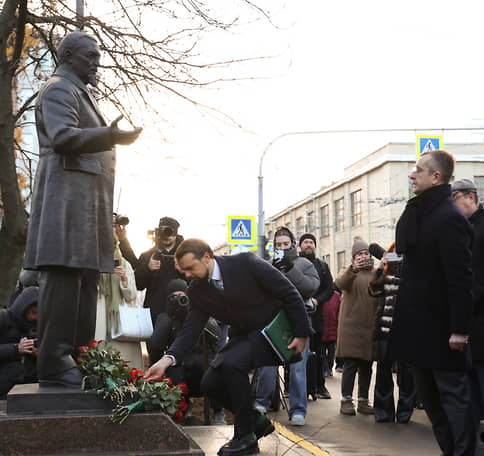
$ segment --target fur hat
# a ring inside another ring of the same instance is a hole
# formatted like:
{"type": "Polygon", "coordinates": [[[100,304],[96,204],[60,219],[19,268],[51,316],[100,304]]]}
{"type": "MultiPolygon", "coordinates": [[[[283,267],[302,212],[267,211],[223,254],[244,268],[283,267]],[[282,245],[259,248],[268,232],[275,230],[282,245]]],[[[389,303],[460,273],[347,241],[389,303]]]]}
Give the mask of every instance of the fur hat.
{"type": "Polygon", "coordinates": [[[317,245],[316,241],[316,237],[312,234],[310,233],[306,233],[302,235],[299,240],[299,245],[300,247],[302,243],[305,239],[309,239],[313,240],[315,246],[317,245]]]}
{"type": "Polygon", "coordinates": [[[354,237],[354,242],[352,248],[352,257],[353,257],[359,252],[363,250],[368,250],[369,248],[368,244],[361,238],[361,237],[358,236],[354,237]]]}

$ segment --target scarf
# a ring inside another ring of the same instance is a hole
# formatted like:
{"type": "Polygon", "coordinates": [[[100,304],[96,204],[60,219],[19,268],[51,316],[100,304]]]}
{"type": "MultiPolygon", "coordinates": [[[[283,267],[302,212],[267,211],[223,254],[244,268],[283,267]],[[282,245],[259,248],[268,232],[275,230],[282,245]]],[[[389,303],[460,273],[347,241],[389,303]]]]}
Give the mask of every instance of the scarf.
{"type": "MultiPolygon", "coordinates": [[[[99,294],[105,296],[106,324],[107,335],[110,336],[112,330],[118,332],[119,318],[119,306],[124,300],[121,290],[121,277],[115,274],[101,273],[99,281],[99,294]]],[[[126,262],[122,256],[118,244],[114,251],[114,259],[120,259],[120,266],[126,269],[126,262]]]]}
{"type": "Polygon", "coordinates": [[[417,246],[417,240],[418,232],[423,216],[430,212],[443,201],[447,199],[451,196],[451,187],[448,183],[436,186],[427,189],[419,195],[410,199],[407,203],[406,207],[399,220],[396,227],[396,252],[399,254],[405,253],[417,246]]]}

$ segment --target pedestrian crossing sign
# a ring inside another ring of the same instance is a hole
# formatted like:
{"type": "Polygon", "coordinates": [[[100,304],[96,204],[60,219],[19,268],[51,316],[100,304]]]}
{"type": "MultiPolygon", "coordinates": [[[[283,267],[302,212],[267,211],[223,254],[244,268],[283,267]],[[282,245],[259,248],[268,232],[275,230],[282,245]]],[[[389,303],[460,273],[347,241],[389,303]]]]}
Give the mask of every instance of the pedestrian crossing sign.
{"type": "Polygon", "coordinates": [[[417,135],[416,146],[417,144],[417,159],[420,158],[421,154],[428,151],[433,150],[441,150],[443,147],[443,139],[442,135],[428,135],[425,134],[421,135],[417,135]]]}
{"type": "Polygon", "coordinates": [[[256,244],[255,239],[255,217],[251,216],[228,216],[228,243],[235,244],[256,244]]]}

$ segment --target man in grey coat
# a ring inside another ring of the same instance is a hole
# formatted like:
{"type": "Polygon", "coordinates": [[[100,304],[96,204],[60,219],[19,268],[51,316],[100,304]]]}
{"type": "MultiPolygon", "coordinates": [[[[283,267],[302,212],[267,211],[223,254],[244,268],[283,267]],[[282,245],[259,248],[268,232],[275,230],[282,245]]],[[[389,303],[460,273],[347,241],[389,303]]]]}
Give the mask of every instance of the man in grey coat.
{"type": "Polygon", "coordinates": [[[130,144],[140,135],[141,127],[127,132],[117,127],[118,118],[108,127],[87,84],[95,86],[100,57],[100,51],[95,38],[83,32],[75,32],[65,36],[58,49],[59,67],[40,91],[35,110],[40,156],[35,182],[24,267],[40,271],[39,315],[38,326],[39,338],[38,371],[39,383],[43,386],[80,386],[82,378],[72,355],[76,356],[77,347],[88,344],[94,337],[96,314],[97,283],[100,272],[113,273],[113,253],[112,206],[115,166],[114,144],[130,144]]]}

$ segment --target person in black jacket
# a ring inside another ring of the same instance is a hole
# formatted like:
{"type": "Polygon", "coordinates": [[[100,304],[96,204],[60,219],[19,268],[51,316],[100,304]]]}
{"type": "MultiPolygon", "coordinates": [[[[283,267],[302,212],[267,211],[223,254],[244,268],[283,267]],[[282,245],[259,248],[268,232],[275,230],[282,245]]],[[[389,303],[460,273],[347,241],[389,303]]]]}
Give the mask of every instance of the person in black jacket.
{"type": "Polygon", "coordinates": [[[0,400],[5,400],[8,392],[15,384],[36,381],[36,372],[35,368],[37,351],[34,338],[32,336],[37,321],[38,287],[32,286],[24,289],[9,308],[0,311],[0,400]]]}
{"type": "Polygon", "coordinates": [[[146,293],[143,307],[150,308],[153,325],[155,325],[158,315],[166,311],[166,299],[167,295],[166,288],[169,281],[173,279],[184,278],[182,274],[175,269],[173,256],[177,248],[183,240],[182,236],[178,234],[179,222],[173,218],[169,217],[164,217],[160,219],[158,228],[155,231],[155,245],[147,251],[141,254],[135,272],[136,285],[138,290],[146,289],[146,293]]]}
{"type": "Polygon", "coordinates": [[[479,202],[477,189],[474,183],[466,178],[453,182],[452,187],[452,195],[455,202],[474,227],[474,237],[472,247],[472,259],[473,281],[472,291],[473,307],[473,316],[470,337],[470,344],[472,356],[472,368],[470,372],[472,404],[475,424],[478,425],[479,421],[484,419],[484,208],[479,202]]]}
{"type": "Polygon", "coordinates": [[[472,417],[469,379],[466,371],[470,356],[468,343],[472,317],[472,226],[452,200],[450,182],[454,168],[454,157],[446,151],[434,150],[422,154],[410,176],[414,192],[417,196],[409,200],[396,228],[396,252],[403,255],[400,284],[395,307],[388,349],[390,358],[412,363],[417,391],[432,425],[435,437],[444,455],[449,456],[473,455],[476,443],[475,428],[472,417]]]}
{"type": "Polygon", "coordinates": [[[280,365],[281,361],[260,331],[275,317],[281,308],[285,309],[293,331],[294,338],[288,347],[295,349],[295,354],[300,354],[304,349],[311,330],[302,299],[299,293],[286,277],[270,264],[250,252],[231,256],[215,257],[207,242],[197,239],[184,240],[175,253],[176,265],[192,281],[187,292],[190,300],[191,308],[181,331],[165,355],[149,369],[145,376],[148,381],[160,379],[168,367],[182,361],[196,342],[210,316],[231,326],[230,340],[217,355],[202,379],[201,389],[204,394],[217,400],[235,415],[234,437],[219,450],[219,456],[254,454],[259,451],[257,439],[273,431],[274,427],[267,418],[252,408],[251,387],[248,376],[250,370],[266,365],[280,365]]]}
{"type": "Polygon", "coordinates": [[[308,363],[307,373],[308,377],[308,395],[312,395],[314,400],[315,398],[331,399],[331,396],[325,385],[324,369],[323,368],[322,340],[324,329],[324,303],[330,299],[333,293],[334,289],[333,279],[328,264],[315,256],[316,246],[316,239],[314,235],[310,233],[304,233],[299,240],[300,252],[300,256],[306,258],[312,262],[318,273],[320,280],[320,285],[316,293],[312,298],[314,304],[316,309],[311,315],[312,326],[315,332],[310,339],[310,350],[315,353],[315,363],[310,359],[308,363]],[[315,364],[315,369],[311,368],[315,364]],[[315,384],[315,388],[311,387],[315,384]]]}

